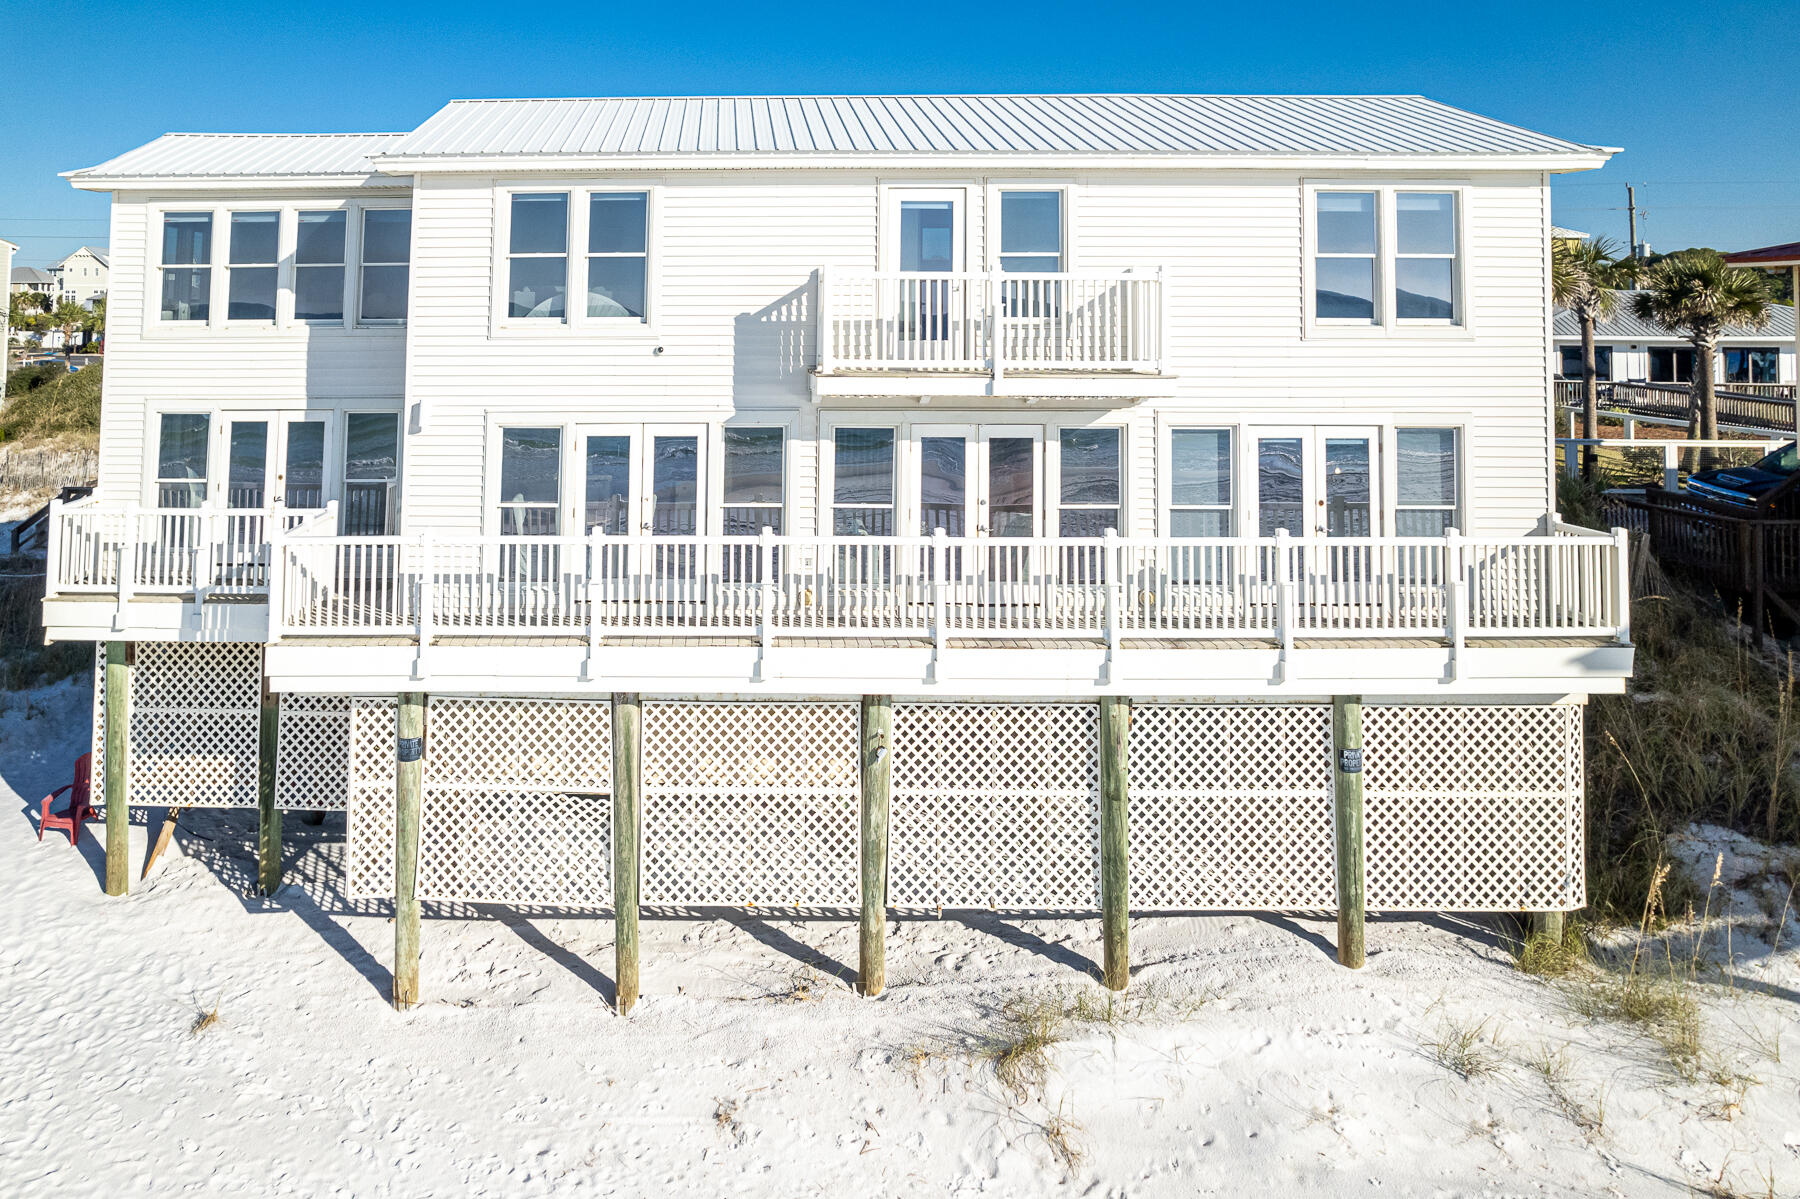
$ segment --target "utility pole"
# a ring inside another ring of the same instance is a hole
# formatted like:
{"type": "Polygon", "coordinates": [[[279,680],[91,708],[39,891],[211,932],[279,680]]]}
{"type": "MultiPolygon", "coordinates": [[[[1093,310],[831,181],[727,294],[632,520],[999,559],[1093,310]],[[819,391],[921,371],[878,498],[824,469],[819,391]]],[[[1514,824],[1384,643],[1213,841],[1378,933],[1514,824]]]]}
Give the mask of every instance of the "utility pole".
{"type": "Polygon", "coordinates": [[[1638,256],[1637,218],[1637,209],[1635,203],[1635,191],[1634,186],[1627,184],[1628,200],[1628,255],[1634,258],[1638,256]]]}

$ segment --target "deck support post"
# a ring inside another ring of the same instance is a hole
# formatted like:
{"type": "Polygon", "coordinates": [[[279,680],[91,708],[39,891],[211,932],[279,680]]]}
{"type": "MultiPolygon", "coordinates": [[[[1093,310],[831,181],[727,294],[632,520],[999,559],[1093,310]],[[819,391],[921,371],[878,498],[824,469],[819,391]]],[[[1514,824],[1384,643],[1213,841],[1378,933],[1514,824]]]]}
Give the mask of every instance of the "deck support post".
{"type": "Polygon", "coordinates": [[[615,693],[612,698],[612,727],[613,769],[612,792],[613,822],[613,875],[616,969],[616,1005],[619,1015],[629,1015],[639,997],[639,903],[640,887],[642,702],[638,693],[615,693]]]}
{"type": "Polygon", "coordinates": [[[1362,705],[1360,696],[1336,696],[1332,706],[1335,850],[1338,909],[1338,961],[1349,968],[1360,969],[1365,963],[1365,865],[1363,827],[1362,705]]]}
{"type": "Polygon", "coordinates": [[[1102,979],[1107,989],[1125,991],[1129,981],[1129,920],[1128,815],[1127,760],[1131,704],[1126,697],[1103,696],[1100,700],[1100,870],[1103,947],[1102,979]]]}
{"type": "Polygon", "coordinates": [[[885,986],[885,952],[888,844],[892,755],[892,699],[885,695],[864,695],[861,701],[861,753],[860,758],[861,824],[860,830],[861,914],[859,944],[859,986],[865,997],[880,996],[885,986]]]}
{"type": "Polygon", "coordinates": [[[424,767],[425,695],[419,692],[399,693],[396,718],[395,927],[395,960],[393,972],[393,1005],[403,1011],[419,1002],[419,976],[420,904],[417,892],[417,874],[424,767]]]}
{"type": "Polygon", "coordinates": [[[105,649],[104,686],[104,802],[106,831],[105,894],[112,896],[122,896],[128,893],[129,817],[128,779],[131,669],[135,659],[135,644],[123,641],[108,641],[105,649]]]}
{"type": "Polygon", "coordinates": [[[1530,928],[1533,935],[1549,941],[1554,944],[1561,945],[1565,934],[1565,913],[1561,910],[1531,912],[1530,928]]]}
{"type": "Polygon", "coordinates": [[[266,676],[263,681],[260,718],[258,781],[259,830],[258,847],[258,871],[259,893],[265,896],[271,895],[281,886],[282,850],[282,812],[276,805],[276,778],[279,730],[279,697],[270,691],[266,676]]]}

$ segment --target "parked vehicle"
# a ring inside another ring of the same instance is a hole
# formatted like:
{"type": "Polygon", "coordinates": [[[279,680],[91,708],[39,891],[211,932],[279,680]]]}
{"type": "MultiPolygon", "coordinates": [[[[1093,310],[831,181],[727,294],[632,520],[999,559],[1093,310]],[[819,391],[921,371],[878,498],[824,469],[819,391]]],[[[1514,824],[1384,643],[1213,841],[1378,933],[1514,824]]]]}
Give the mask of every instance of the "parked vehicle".
{"type": "Polygon", "coordinates": [[[1754,508],[1764,497],[1787,481],[1800,469],[1800,442],[1791,442],[1748,466],[1725,467],[1696,473],[1686,482],[1686,490],[1702,498],[1746,508],[1754,508]]]}

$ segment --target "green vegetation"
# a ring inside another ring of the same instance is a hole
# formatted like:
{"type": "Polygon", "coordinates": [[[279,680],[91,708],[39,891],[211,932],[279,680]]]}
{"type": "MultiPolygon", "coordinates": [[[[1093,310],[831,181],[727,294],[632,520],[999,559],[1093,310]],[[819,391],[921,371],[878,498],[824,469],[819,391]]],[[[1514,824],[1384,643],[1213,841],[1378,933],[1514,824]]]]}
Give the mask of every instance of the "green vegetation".
{"type": "Polygon", "coordinates": [[[1714,250],[1691,250],[1667,257],[1646,270],[1633,299],[1634,314],[1686,337],[1694,348],[1695,435],[1704,440],[1718,439],[1715,363],[1719,339],[1730,326],[1761,326],[1769,317],[1770,293],[1766,277],[1758,272],[1732,267],[1714,250]]]}
{"type": "Polygon", "coordinates": [[[35,368],[14,373],[8,380],[7,398],[0,410],[0,442],[43,442],[66,441],[90,447],[97,444],[99,432],[103,365],[97,362],[71,374],[62,365],[54,364],[46,371],[35,368]]]}

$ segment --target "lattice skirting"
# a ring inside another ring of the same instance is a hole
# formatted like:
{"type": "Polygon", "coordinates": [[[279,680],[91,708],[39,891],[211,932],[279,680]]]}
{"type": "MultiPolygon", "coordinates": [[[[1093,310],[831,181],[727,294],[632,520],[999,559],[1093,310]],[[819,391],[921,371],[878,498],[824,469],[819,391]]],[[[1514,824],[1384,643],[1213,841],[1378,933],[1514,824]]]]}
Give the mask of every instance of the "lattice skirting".
{"type": "Polygon", "coordinates": [[[276,758],[276,803],[279,808],[303,810],[344,810],[348,802],[351,701],[349,696],[288,694],[279,697],[278,742],[276,758]]]}
{"type": "MultiPolygon", "coordinates": [[[[139,642],[130,682],[129,758],[126,781],[131,804],[151,806],[256,807],[263,649],[260,645],[232,643],[139,642]]],[[[104,645],[97,646],[92,747],[95,803],[104,802],[104,645]]]]}

